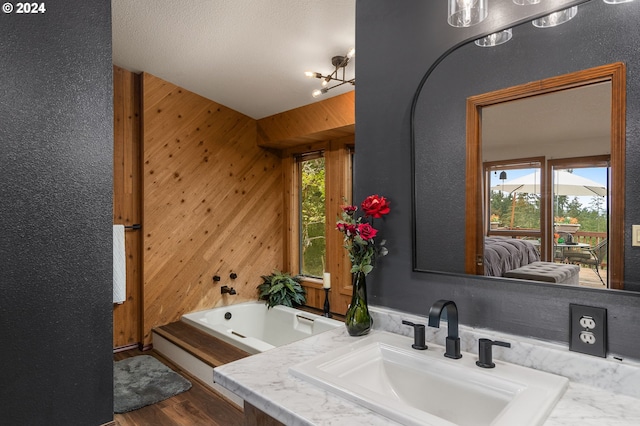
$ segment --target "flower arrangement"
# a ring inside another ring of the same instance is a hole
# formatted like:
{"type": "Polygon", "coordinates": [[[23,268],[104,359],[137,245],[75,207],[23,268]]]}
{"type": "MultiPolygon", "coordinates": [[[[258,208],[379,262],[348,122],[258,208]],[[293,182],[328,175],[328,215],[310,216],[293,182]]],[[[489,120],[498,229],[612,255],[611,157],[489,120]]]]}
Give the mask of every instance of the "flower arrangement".
{"type": "Polygon", "coordinates": [[[499,222],[500,218],[501,217],[497,214],[491,214],[490,218],[490,222],[499,222]]]}
{"type": "MultiPolygon", "coordinates": [[[[372,264],[376,254],[376,250],[374,239],[379,231],[372,226],[373,219],[381,218],[390,212],[389,202],[385,197],[377,195],[369,195],[360,205],[364,213],[364,217],[356,217],[357,207],[352,205],[343,206],[342,210],[342,219],[337,221],[337,230],[344,234],[344,247],[347,249],[352,265],[351,273],[363,272],[366,275],[374,269],[372,264]]],[[[383,256],[387,254],[387,250],[384,246],[385,242],[384,239],[380,244],[380,248],[377,254],[383,256]]]]}

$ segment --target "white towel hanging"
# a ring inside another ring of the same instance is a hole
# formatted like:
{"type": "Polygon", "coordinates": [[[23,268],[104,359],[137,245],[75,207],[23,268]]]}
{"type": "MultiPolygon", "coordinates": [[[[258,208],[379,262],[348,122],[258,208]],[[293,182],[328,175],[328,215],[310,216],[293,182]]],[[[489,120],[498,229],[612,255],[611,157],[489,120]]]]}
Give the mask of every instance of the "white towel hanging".
{"type": "Polygon", "coordinates": [[[125,230],[124,225],[113,225],[113,303],[123,303],[126,299],[126,264],[125,241],[125,230]]]}

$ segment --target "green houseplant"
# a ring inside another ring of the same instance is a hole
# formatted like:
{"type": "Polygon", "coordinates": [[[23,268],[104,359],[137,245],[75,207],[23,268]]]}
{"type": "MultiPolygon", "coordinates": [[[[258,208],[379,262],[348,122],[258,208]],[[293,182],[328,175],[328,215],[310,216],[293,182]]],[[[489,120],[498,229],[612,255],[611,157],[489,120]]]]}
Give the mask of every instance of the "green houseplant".
{"type": "Polygon", "coordinates": [[[283,305],[291,307],[306,304],[306,290],[301,286],[299,277],[292,277],[289,273],[285,273],[275,270],[272,274],[261,276],[264,282],[258,286],[259,296],[259,300],[265,300],[269,308],[279,305],[283,305]]]}

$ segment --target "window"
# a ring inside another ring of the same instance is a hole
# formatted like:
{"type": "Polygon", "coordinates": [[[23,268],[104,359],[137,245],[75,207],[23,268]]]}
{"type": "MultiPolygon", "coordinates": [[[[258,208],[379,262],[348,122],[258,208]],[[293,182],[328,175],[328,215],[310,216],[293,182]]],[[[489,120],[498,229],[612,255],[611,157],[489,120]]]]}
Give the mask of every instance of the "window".
{"type": "Polygon", "coordinates": [[[325,296],[322,286],[323,271],[331,274],[331,291],[329,295],[332,312],[344,313],[349,303],[352,291],[351,286],[350,262],[346,251],[343,246],[342,234],[336,231],[336,221],[341,215],[343,205],[351,203],[352,195],[354,140],[353,136],[296,147],[283,152],[283,160],[285,191],[285,221],[284,258],[283,267],[285,271],[304,276],[301,283],[307,290],[307,305],[322,308],[325,296]]]}
{"type": "Polygon", "coordinates": [[[299,245],[301,262],[299,274],[311,277],[322,277],[324,269],[326,250],[325,224],[326,220],[325,195],[326,191],[325,182],[325,160],[322,153],[311,155],[298,156],[299,181],[299,210],[300,236],[299,245]]]}
{"type": "Polygon", "coordinates": [[[542,184],[544,180],[541,160],[530,159],[525,161],[519,160],[507,160],[489,163],[485,163],[486,180],[489,184],[488,193],[488,209],[483,209],[488,213],[486,219],[488,235],[496,235],[530,237],[541,237],[541,219],[543,212],[542,200],[543,196],[542,184]]]}

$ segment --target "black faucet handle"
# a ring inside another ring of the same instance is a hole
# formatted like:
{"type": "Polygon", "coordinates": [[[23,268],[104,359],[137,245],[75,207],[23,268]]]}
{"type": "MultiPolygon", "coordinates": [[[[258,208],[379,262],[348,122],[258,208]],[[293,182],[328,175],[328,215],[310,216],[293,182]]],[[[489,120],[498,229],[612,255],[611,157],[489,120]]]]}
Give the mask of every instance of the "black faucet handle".
{"type": "Polygon", "coordinates": [[[506,342],[498,341],[493,341],[482,337],[479,341],[479,347],[478,352],[479,360],[475,362],[477,366],[484,368],[494,368],[495,364],[492,360],[492,346],[500,346],[510,348],[511,344],[506,342]]]}
{"type": "Polygon", "coordinates": [[[402,320],[402,324],[412,326],[414,329],[414,344],[412,344],[412,348],[419,350],[424,350],[428,349],[428,348],[425,342],[425,324],[416,324],[406,320],[402,320]]]}

